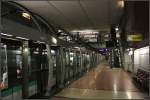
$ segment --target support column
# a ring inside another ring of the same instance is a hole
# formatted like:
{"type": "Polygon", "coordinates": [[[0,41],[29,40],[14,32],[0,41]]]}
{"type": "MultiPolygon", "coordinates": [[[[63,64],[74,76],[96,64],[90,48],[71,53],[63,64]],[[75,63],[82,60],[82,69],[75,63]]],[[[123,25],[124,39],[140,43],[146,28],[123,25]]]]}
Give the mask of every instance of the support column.
{"type": "Polygon", "coordinates": [[[56,64],[57,68],[56,66],[57,74],[56,73],[57,80],[56,78],[57,82],[56,80],[57,83],[57,85],[59,88],[63,88],[64,82],[64,74],[65,76],[64,72],[65,68],[64,67],[64,62],[63,55],[64,57],[63,53],[63,49],[62,47],[58,48],[57,53],[56,57],[57,55],[57,63],[56,64]]]}
{"type": "Polygon", "coordinates": [[[51,90],[51,86],[53,82],[53,68],[51,56],[51,50],[50,45],[47,44],[46,47],[47,51],[48,63],[48,67],[49,71],[48,74],[48,83],[46,92],[46,96],[49,96],[51,90]]]}
{"type": "Polygon", "coordinates": [[[28,44],[29,46],[28,41],[23,41],[22,45],[23,43],[22,50],[22,62],[23,76],[23,81],[22,94],[24,99],[27,99],[29,96],[28,90],[29,86],[28,88],[29,76],[29,58],[28,60],[29,55],[28,44]]]}
{"type": "Polygon", "coordinates": [[[81,56],[80,63],[81,73],[83,73],[83,60],[82,51],[80,51],[80,58],[81,56]]]}
{"type": "MultiPolygon", "coordinates": [[[[1,56],[1,33],[0,35],[0,58],[1,56]]],[[[0,59],[0,73],[1,73],[1,57],[0,59]]],[[[1,74],[0,75],[0,82],[2,82],[2,78],[1,74]]],[[[2,99],[1,96],[1,89],[0,92],[0,100],[2,99]]],[[[2,26],[1,21],[1,16],[0,19],[0,23],[2,26]]],[[[0,27],[0,31],[2,29],[1,25],[0,27]]],[[[1,6],[1,1],[0,3],[0,8],[1,6]]],[[[0,11],[0,16],[1,14],[1,9],[0,11]]]]}
{"type": "MultiPolygon", "coordinates": [[[[1,33],[0,35],[0,82],[2,82],[2,81],[1,68],[2,68],[1,65],[1,33]]],[[[1,89],[0,92],[0,100],[2,100],[1,95],[1,89]]]]}

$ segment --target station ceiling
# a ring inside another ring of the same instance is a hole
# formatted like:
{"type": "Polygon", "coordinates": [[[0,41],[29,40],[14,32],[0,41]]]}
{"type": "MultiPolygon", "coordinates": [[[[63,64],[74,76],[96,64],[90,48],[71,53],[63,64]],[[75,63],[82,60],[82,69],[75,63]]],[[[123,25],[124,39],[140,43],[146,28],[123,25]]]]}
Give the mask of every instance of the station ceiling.
{"type": "Polygon", "coordinates": [[[59,26],[67,30],[67,31],[82,30],[91,30],[102,31],[108,33],[112,24],[117,24],[120,18],[123,11],[123,6],[122,2],[119,1],[121,0],[57,0],[39,1],[35,1],[29,0],[31,1],[15,1],[18,3],[24,6],[33,12],[38,14],[42,16],[44,18],[50,23],[56,26],[59,26]]]}

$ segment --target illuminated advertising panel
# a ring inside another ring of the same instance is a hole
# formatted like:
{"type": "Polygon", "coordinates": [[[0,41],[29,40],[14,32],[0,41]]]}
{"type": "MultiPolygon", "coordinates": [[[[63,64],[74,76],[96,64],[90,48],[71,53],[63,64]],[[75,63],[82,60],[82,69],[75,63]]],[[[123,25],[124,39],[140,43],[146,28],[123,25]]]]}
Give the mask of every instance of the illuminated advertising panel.
{"type": "Polygon", "coordinates": [[[8,87],[8,73],[7,60],[7,52],[6,45],[1,44],[1,72],[0,76],[1,74],[0,78],[1,76],[0,86],[0,90],[2,90],[8,87]]]}

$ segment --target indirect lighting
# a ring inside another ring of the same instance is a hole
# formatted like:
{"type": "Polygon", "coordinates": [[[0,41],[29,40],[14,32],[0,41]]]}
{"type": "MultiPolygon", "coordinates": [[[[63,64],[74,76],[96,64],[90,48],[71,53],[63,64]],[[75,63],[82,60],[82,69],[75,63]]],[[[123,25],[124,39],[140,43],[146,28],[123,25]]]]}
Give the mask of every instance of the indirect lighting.
{"type": "Polygon", "coordinates": [[[12,35],[3,33],[0,33],[2,35],[10,37],[14,35],[12,35]]]}
{"type": "Polygon", "coordinates": [[[76,49],[81,49],[78,47],[73,47],[76,49]]]}
{"type": "Polygon", "coordinates": [[[24,12],[22,14],[23,17],[29,19],[30,21],[31,17],[28,13],[24,12]]]}
{"type": "Polygon", "coordinates": [[[135,55],[138,56],[139,55],[140,49],[136,49],[134,52],[134,57],[135,55]]]}
{"type": "Polygon", "coordinates": [[[36,48],[36,51],[39,51],[39,48],[36,48]]]}
{"type": "Polygon", "coordinates": [[[85,30],[76,30],[70,31],[74,33],[80,32],[78,33],[87,33],[85,34],[90,33],[96,34],[99,33],[97,30],[92,30],[89,29],[85,30]]]}
{"type": "Polygon", "coordinates": [[[114,29],[117,31],[120,29],[117,27],[114,29]]]}
{"type": "Polygon", "coordinates": [[[24,51],[27,52],[28,52],[28,48],[25,48],[24,51]]]}
{"type": "Polygon", "coordinates": [[[16,52],[17,54],[21,54],[21,51],[17,50],[16,52]]]}
{"type": "Polygon", "coordinates": [[[72,51],[71,53],[70,51],[70,55],[73,55],[72,51]]]}
{"type": "Polygon", "coordinates": [[[40,53],[36,51],[32,52],[35,54],[39,54],[40,53]]]}
{"type": "Polygon", "coordinates": [[[149,49],[148,45],[147,47],[140,48],[140,54],[148,54],[149,50],[149,49]]]}
{"type": "Polygon", "coordinates": [[[70,57],[70,60],[73,61],[73,57],[70,57]]]}
{"type": "Polygon", "coordinates": [[[42,50],[46,52],[49,50],[45,49],[46,50],[42,50]]]}
{"type": "Polygon", "coordinates": [[[52,42],[55,44],[57,44],[57,39],[53,37],[52,38],[52,42]]]}
{"type": "Polygon", "coordinates": [[[131,92],[126,92],[127,97],[128,99],[132,99],[132,95],[131,92]]]}
{"type": "Polygon", "coordinates": [[[113,85],[114,93],[117,94],[118,93],[117,90],[117,85],[115,84],[113,85]]]}
{"type": "Polygon", "coordinates": [[[118,6],[121,8],[125,7],[124,6],[124,0],[118,0],[118,6]]]}
{"type": "Polygon", "coordinates": [[[50,51],[52,52],[50,53],[55,54],[55,51],[53,50],[50,51]]]}
{"type": "Polygon", "coordinates": [[[16,37],[16,38],[25,40],[29,40],[29,39],[21,37],[16,37]]]}
{"type": "Polygon", "coordinates": [[[127,55],[133,55],[133,51],[129,51],[129,54],[127,55]]]}
{"type": "Polygon", "coordinates": [[[45,44],[45,42],[37,41],[37,43],[41,43],[45,44]]]}
{"type": "Polygon", "coordinates": [[[105,38],[108,38],[109,36],[109,34],[104,35],[105,38]]]}
{"type": "Polygon", "coordinates": [[[118,34],[117,32],[116,37],[119,38],[120,36],[119,32],[118,34]]]}
{"type": "Polygon", "coordinates": [[[58,30],[58,32],[62,32],[62,30],[58,30]]]}
{"type": "Polygon", "coordinates": [[[47,54],[49,53],[46,52],[42,52],[42,55],[47,54]]]}

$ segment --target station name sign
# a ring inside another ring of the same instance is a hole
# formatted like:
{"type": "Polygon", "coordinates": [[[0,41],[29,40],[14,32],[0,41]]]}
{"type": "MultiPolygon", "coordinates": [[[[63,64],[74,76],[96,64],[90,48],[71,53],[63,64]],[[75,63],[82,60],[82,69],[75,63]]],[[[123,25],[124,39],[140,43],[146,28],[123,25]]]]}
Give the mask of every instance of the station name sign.
{"type": "Polygon", "coordinates": [[[127,41],[131,41],[136,42],[142,41],[143,36],[141,35],[143,34],[135,34],[133,35],[127,35],[127,41]]]}

